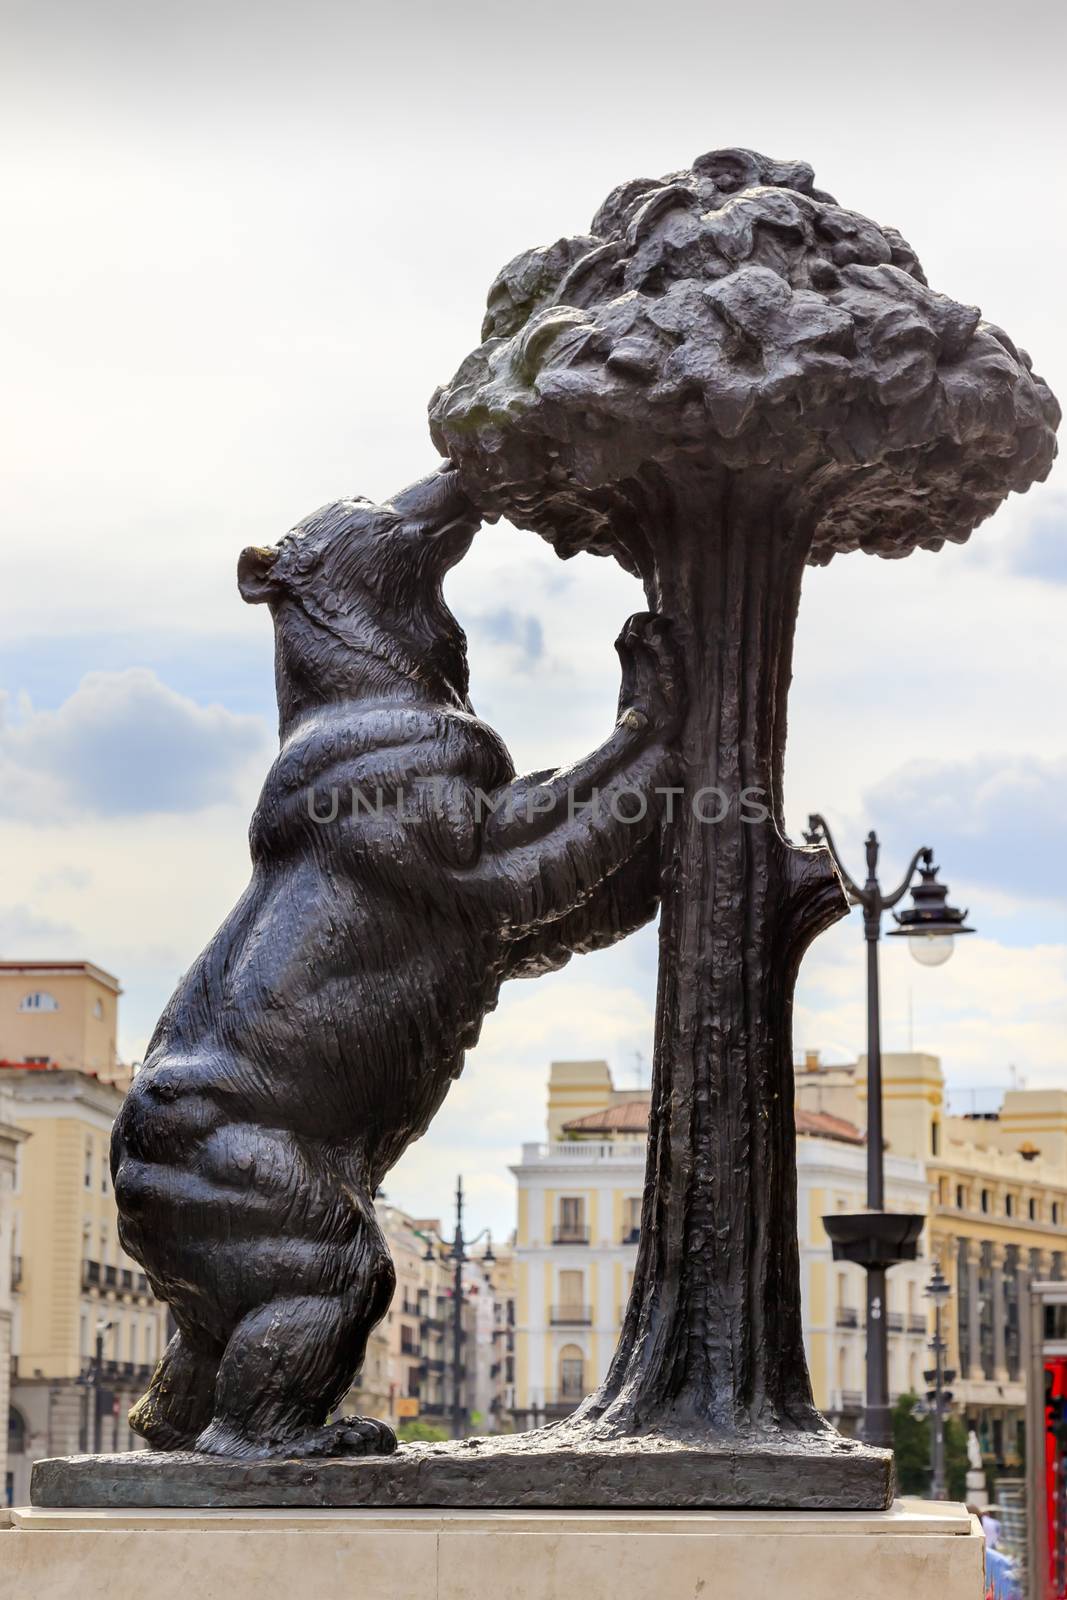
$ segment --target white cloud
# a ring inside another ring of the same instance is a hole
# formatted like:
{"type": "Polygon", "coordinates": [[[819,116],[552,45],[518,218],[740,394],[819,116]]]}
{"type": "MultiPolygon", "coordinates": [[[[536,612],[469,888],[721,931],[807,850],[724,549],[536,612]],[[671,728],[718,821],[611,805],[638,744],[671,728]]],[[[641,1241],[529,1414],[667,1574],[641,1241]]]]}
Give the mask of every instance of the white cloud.
{"type": "Polygon", "coordinates": [[[24,902],[0,907],[0,958],[17,959],[21,957],[56,957],[57,947],[69,949],[76,932],[72,924],[43,914],[24,902]]]}
{"type": "Polygon", "coordinates": [[[956,761],[913,762],[884,779],[865,796],[871,815],[884,820],[887,842],[900,846],[919,824],[960,881],[1043,901],[1067,901],[1067,855],[1064,851],[1064,796],[1067,791],[1067,754],[1059,756],[987,753],[956,761]]]}
{"type": "MultiPolygon", "coordinates": [[[[1067,1069],[1063,1040],[1067,1035],[1067,943],[1014,947],[977,935],[958,940],[949,963],[931,970],[914,963],[902,942],[884,941],[880,949],[883,1050],[925,1049],[940,1056],[947,1079],[953,1087],[1008,1087],[1012,1065],[1035,1087],[1063,1086],[1067,1069]]],[[[825,1048],[851,1058],[866,1048],[866,1001],[864,943],[857,913],[817,941],[801,968],[793,1035],[799,1048],[825,1048]]]]}
{"type": "MultiPolygon", "coordinates": [[[[313,0],[300,9],[218,4],[59,6],[21,6],[11,44],[24,52],[3,107],[33,129],[5,191],[8,274],[21,311],[4,353],[13,401],[2,423],[11,460],[0,634],[29,658],[61,635],[184,630],[197,700],[154,686],[81,690],[57,710],[18,717],[0,739],[0,808],[23,808],[5,827],[5,899],[27,909],[16,935],[74,945],[122,975],[128,1049],[142,1041],[173,983],[232,903],[248,875],[245,827],[263,762],[254,725],[202,700],[227,700],[235,655],[263,663],[264,703],[270,699],[265,616],[240,605],[233,576],[241,545],[271,541],[312,507],[349,490],[382,497],[432,464],[424,402],[474,344],[489,280],[517,250],[583,228],[609,188],[627,176],[668,171],[702,150],[739,142],[814,161],[819,182],[913,240],[935,286],[977,303],[1029,349],[1055,388],[1067,370],[1067,324],[1062,316],[1063,218],[1047,200],[1063,137],[1044,5],[1025,0],[1012,28],[985,2],[964,38],[951,11],[904,0],[900,27],[871,43],[844,0],[822,0],[803,38],[783,2],[768,13],[767,37],[790,35],[790,50],[763,52],[760,96],[746,74],[720,74],[708,99],[708,61],[741,59],[752,41],[749,15],[672,0],[661,26],[689,42],[664,74],[648,71],[646,12],[631,4],[567,6],[488,30],[479,6],[359,9],[313,0]],[[889,147],[871,103],[892,103],[906,81],[926,113],[902,120],[889,147]],[[537,137],[514,107],[537,83],[537,137]],[[1005,217],[1026,218],[1026,249],[1005,217]]],[[[869,826],[864,800],[912,760],[964,770],[979,749],[1021,764],[1055,758],[1067,659],[1062,587],[1024,575],[1056,556],[1059,523],[1028,532],[1031,506],[1058,516],[1055,484],[1007,507],[964,548],[890,564],[852,556],[806,578],[790,714],[787,795],[794,832],[812,809],[846,818],[842,846],[869,826]]],[[[448,591],[471,636],[473,697],[528,770],[582,755],[611,728],[619,674],[610,642],[641,594],[613,564],[588,558],[563,565],[532,536],[501,527],[483,531],[448,591]]],[[[500,1198],[515,1144],[540,1133],[548,1054],[627,1052],[644,1044],[610,1040],[632,997],[652,1008],[649,935],[505,999],[417,1159],[419,1203],[437,1214],[448,1204],[458,1159],[500,1198]],[[576,973],[589,987],[580,1008],[569,1000],[576,973]]],[[[1034,955],[974,938],[933,975],[886,949],[887,1041],[906,1039],[909,973],[917,1034],[969,1073],[1064,1072],[1028,972],[1058,994],[1053,932],[1034,955]]],[[[863,1039],[862,943],[853,925],[824,939],[805,965],[796,1041],[855,1053],[863,1039]]],[[[921,843],[937,794],[917,783],[884,820],[921,843]]],[[[974,918],[985,931],[1029,878],[1013,876],[1009,849],[974,918]]],[[[994,848],[1004,808],[990,796],[973,813],[983,853],[994,848]]],[[[954,834],[944,864],[954,888],[963,865],[954,834]]]]}
{"type": "Polygon", "coordinates": [[[0,724],[0,812],[49,823],[75,815],[126,816],[147,812],[187,812],[226,802],[246,793],[249,764],[256,759],[265,767],[270,738],[261,719],[233,714],[221,706],[202,706],[166,687],[152,671],[135,667],[121,673],[87,673],[76,691],[55,711],[26,709],[0,724]]]}

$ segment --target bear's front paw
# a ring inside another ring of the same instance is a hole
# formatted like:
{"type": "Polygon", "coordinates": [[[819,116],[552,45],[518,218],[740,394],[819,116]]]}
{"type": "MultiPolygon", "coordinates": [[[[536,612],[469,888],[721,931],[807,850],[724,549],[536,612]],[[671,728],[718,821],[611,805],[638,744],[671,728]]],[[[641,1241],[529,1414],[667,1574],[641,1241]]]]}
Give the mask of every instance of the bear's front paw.
{"type": "Polygon", "coordinates": [[[622,682],[619,704],[620,720],[637,732],[649,723],[659,738],[669,738],[679,723],[682,697],[677,655],[670,634],[670,624],[659,614],[638,613],[628,619],[615,644],[622,663],[622,682]]]}

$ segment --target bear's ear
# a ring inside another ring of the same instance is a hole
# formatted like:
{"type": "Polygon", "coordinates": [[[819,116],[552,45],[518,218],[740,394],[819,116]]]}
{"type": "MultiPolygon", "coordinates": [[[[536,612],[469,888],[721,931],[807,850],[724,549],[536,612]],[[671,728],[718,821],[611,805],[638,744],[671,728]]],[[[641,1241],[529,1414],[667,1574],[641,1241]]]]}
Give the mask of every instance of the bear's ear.
{"type": "Polygon", "coordinates": [[[271,577],[278,550],[268,547],[246,547],[239,557],[237,573],[239,590],[245,601],[252,604],[265,602],[278,592],[279,586],[271,577]]]}

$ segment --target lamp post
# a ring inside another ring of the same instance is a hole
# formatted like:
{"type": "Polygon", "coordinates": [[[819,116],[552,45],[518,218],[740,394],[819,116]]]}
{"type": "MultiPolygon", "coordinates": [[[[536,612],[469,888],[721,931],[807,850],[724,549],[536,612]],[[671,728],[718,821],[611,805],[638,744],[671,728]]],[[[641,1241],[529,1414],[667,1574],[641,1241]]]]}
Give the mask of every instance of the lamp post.
{"type": "Polygon", "coordinates": [[[823,816],[812,814],[805,837],[807,843],[827,845],[851,903],[862,907],[867,956],[867,1212],[852,1216],[836,1214],[823,1219],[836,1260],[850,1260],[864,1267],[867,1277],[867,1369],[863,1436],[868,1444],[891,1446],[892,1433],[889,1403],[886,1304],[886,1272],[895,1263],[915,1259],[924,1217],[916,1214],[894,1214],[885,1212],[879,967],[878,951],[883,915],[901,902],[919,870],[920,880],[912,891],[912,906],[894,917],[897,925],[888,936],[907,938],[912,955],[923,965],[941,965],[952,953],[954,936],[974,931],[965,925],[966,914],[947,904],[948,887],[938,882],[932,851],[927,846],[916,851],[900,884],[889,894],[883,894],[877,875],[880,845],[873,829],[866,838],[866,879],[862,886],[847,872],[823,816]]]}
{"type": "MultiPolygon", "coordinates": [[[[469,1240],[464,1238],[462,1223],[464,1198],[462,1180],[460,1175],[457,1179],[456,1200],[456,1219],[454,1235],[448,1254],[454,1265],[453,1296],[453,1385],[452,1426],[453,1436],[458,1439],[465,1435],[465,1410],[462,1391],[463,1376],[462,1355],[463,1329],[463,1266],[469,1259],[465,1247],[478,1243],[481,1238],[486,1237],[488,1242],[482,1260],[491,1265],[495,1260],[491,1243],[491,1231],[485,1228],[469,1240]]],[[[428,1242],[424,1256],[426,1260],[435,1260],[433,1244],[428,1242]]]]}
{"type": "Polygon", "coordinates": [[[91,1448],[94,1454],[100,1454],[101,1444],[100,1393],[103,1361],[104,1338],[113,1325],[111,1321],[102,1317],[97,1320],[94,1353],[91,1366],[90,1388],[91,1396],[91,1448]]]}
{"type": "Polygon", "coordinates": [[[947,1346],[942,1334],[942,1312],[951,1292],[950,1286],[941,1273],[940,1263],[935,1262],[932,1276],[924,1292],[934,1305],[934,1335],[928,1346],[934,1356],[934,1366],[923,1374],[928,1385],[927,1401],[932,1421],[932,1498],[941,1501],[947,1500],[947,1490],[945,1468],[945,1415],[954,1397],[948,1387],[956,1377],[954,1371],[945,1368],[944,1361],[947,1346]]]}

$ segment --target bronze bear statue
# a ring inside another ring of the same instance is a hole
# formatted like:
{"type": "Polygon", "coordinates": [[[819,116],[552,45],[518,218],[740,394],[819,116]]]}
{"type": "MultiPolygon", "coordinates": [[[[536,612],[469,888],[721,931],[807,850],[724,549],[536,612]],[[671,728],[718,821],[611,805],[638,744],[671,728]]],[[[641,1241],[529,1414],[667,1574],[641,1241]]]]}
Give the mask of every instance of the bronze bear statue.
{"type": "Polygon", "coordinates": [[[275,625],[280,747],[250,825],[252,878],[242,898],[171,997],[115,1126],[111,1161],[123,1243],[171,1309],[177,1329],[130,1424],[154,1446],[249,1458],[384,1453],[396,1447],[390,1428],[369,1418],[331,1419],[362,1361],[368,1336],[390,1301],[395,1274],[372,1207],[375,1190],[409,1143],[427,1129],[506,979],[549,971],[577,952],[607,945],[652,917],[658,900],[660,789],[672,776],[671,738],[678,716],[670,645],[657,618],[632,618],[617,642],[624,670],[618,723],[604,745],[570,770],[516,779],[504,742],[470,708],[464,634],[442,599],[442,579],[467,550],[481,519],[447,465],[380,507],[356,498],[325,506],[270,549],[245,550],[238,568],[242,596],[269,604],[275,625]]]}

